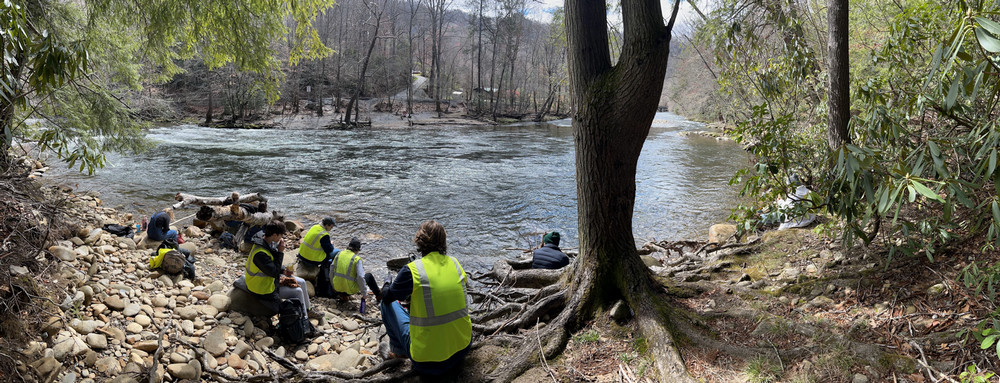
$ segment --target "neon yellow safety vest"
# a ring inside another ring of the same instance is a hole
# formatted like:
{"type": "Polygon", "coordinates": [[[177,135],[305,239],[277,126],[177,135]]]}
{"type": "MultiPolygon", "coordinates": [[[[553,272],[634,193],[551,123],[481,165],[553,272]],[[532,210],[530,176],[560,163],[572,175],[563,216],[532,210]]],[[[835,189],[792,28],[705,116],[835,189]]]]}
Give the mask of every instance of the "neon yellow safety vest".
{"type": "Polygon", "coordinates": [[[246,267],[245,282],[249,290],[255,294],[264,295],[273,293],[275,289],[275,278],[269,276],[263,273],[254,263],[254,257],[260,254],[266,255],[273,261],[274,257],[267,249],[256,244],[254,244],[247,259],[246,267]]]}
{"type": "Polygon", "coordinates": [[[456,353],[468,347],[471,343],[472,325],[466,303],[466,275],[456,258],[433,252],[408,264],[413,280],[410,311],[410,355],[413,360],[419,362],[438,362],[446,360],[456,353]]]}
{"type": "Polygon", "coordinates": [[[317,262],[321,262],[326,258],[327,254],[322,248],[320,242],[323,237],[329,236],[329,232],[325,230],[321,224],[317,224],[310,228],[310,229],[303,238],[299,250],[299,255],[310,261],[317,262]]]}
{"type": "Polygon", "coordinates": [[[332,281],[333,286],[336,291],[348,294],[355,294],[361,291],[357,283],[357,271],[356,264],[362,260],[353,251],[347,250],[341,250],[335,257],[333,263],[335,265],[334,274],[332,281]]]}
{"type": "Polygon", "coordinates": [[[156,256],[150,258],[149,263],[149,268],[152,270],[160,267],[165,256],[165,254],[174,249],[168,248],[162,248],[158,250],[158,251],[156,256]]]}

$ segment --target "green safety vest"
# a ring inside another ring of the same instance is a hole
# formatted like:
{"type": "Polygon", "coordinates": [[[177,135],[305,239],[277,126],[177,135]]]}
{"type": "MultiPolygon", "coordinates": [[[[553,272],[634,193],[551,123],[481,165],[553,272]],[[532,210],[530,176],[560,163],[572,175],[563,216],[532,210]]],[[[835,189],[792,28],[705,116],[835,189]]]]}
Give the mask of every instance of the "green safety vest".
{"type": "Polygon", "coordinates": [[[446,360],[456,353],[468,347],[471,343],[472,325],[466,302],[466,275],[456,258],[433,252],[408,264],[413,280],[413,288],[410,307],[410,355],[413,360],[419,362],[438,362],[446,360]]]}
{"type": "Polygon", "coordinates": [[[303,238],[298,252],[300,256],[310,261],[317,262],[321,262],[326,258],[327,254],[322,248],[320,242],[323,237],[329,236],[329,233],[325,230],[321,224],[317,224],[310,228],[310,229],[303,238]]]}
{"type": "Polygon", "coordinates": [[[273,293],[275,289],[275,278],[269,276],[263,273],[254,263],[254,257],[260,254],[267,255],[273,262],[274,258],[268,249],[254,244],[247,259],[246,267],[245,282],[249,290],[254,293],[260,295],[265,295],[273,293]]]}
{"type": "Polygon", "coordinates": [[[334,274],[332,281],[333,286],[336,291],[348,294],[355,294],[361,291],[357,283],[357,271],[356,264],[362,260],[353,251],[347,250],[341,250],[334,258],[333,264],[335,265],[334,274]]]}

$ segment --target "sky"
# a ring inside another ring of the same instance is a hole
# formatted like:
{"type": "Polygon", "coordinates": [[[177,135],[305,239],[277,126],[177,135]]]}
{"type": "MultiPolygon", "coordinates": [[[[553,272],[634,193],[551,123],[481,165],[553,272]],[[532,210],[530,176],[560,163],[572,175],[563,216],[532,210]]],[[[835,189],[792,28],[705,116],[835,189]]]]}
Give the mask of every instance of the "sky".
{"type": "MultiPolygon", "coordinates": [[[[529,17],[541,21],[550,21],[552,17],[551,12],[557,7],[563,6],[565,0],[529,0],[529,17]]],[[[675,33],[685,31],[690,29],[688,26],[699,17],[687,0],[681,0],[681,4],[676,23],[675,33]]],[[[664,19],[668,18],[673,6],[673,1],[669,0],[660,0],[662,10],[664,14],[664,19]]],[[[707,12],[704,0],[699,2],[699,8],[707,12]]],[[[620,15],[611,15],[612,20],[617,20],[620,24],[620,15]]]]}

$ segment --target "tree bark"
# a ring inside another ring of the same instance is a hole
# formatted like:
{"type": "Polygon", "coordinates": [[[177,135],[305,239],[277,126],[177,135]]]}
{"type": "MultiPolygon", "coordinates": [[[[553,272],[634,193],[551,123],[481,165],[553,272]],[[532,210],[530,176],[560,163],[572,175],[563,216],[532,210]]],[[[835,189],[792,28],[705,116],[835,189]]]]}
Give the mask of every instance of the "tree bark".
{"type": "Polygon", "coordinates": [[[351,109],[356,106],[359,97],[363,88],[365,75],[368,67],[373,50],[379,37],[378,34],[380,30],[381,20],[385,6],[385,2],[384,0],[381,6],[373,5],[378,8],[374,10],[369,8],[375,21],[374,29],[370,43],[364,60],[363,61],[359,77],[359,85],[357,90],[349,101],[345,114],[344,123],[349,125],[351,122],[351,109]]]}
{"type": "Polygon", "coordinates": [[[850,143],[849,128],[848,124],[850,119],[849,67],[848,0],[829,0],[828,12],[829,28],[828,42],[829,58],[829,88],[828,107],[829,111],[828,128],[828,143],[831,150],[838,150],[845,144],[850,143]]]}
{"type": "Polygon", "coordinates": [[[636,251],[632,227],[636,185],[635,178],[638,158],[655,114],[665,75],[672,29],[679,5],[677,0],[666,27],[658,0],[623,0],[621,4],[624,27],[622,52],[617,65],[611,66],[605,2],[592,0],[567,0],[566,7],[569,76],[575,113],[573,122],[576,159],[580,258],[574,265],[578,277],[570,279],[570,291],[581,298],[577,322],[592,317],[594,311],[623,297],[636,312],[639,325],[655,354],[654,360],[662,381],[691,381],[668,330],[669,312],[658,299],[649,299],[658,289],[636,251]]]}

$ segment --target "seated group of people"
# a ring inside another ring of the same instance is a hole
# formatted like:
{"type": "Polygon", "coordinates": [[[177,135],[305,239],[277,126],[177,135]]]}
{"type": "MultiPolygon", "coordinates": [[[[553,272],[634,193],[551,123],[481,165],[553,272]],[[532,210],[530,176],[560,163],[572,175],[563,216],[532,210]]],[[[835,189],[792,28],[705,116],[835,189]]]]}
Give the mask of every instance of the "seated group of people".
{"type": "MultiPolygon", "coordinates": [[[[353,294],[361,294],[360,313],[366,312],[365,297],[369,287],[375,296],[389,339],[389,358],[411,358],[413,367],[417,372],[434,375],[444,373],[464,359],[471,347],[472,329],[467,290],[468,276],[457,259],[447,255],[447,236],[445,228],[433,219],[421,224],[413,240],[421,256],[400,270],[393,280],[379,288],[372,275],[365,272],[360,256],[361,242],[353,237],[345,250],[339,250],[332,245],[329,233],[337,223],[329,216],[309,229],[303,238],[298,251],[297,262],[320,269],[315,284],[318,296],[330,296],[329,287],[333,297],[344,299],[353,294]]],[[[284,299],[297,299],[311,318],[317,316],[311,307],[304,280],[282,266],[286,245],[283,239],[286,229],[283,223],[275,221],[267,224],[252,237],[252,246],[247,257],[244,278],[247,289],[260,301],[270,307],[276,307],[284,299]]],[[[534,252],[532,268],[555,269],[566,266],[570,259],[558,248],[560,237],[558,231],[544,235],[542,246],[534,252]]],[[[162,231],[163,239],[177,235],[175,230],[162,231]]],[[[156,223],[157,231],[168,225],[168,221],[156,223]]]]}

